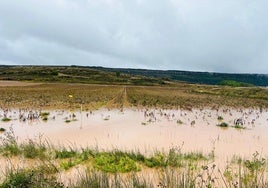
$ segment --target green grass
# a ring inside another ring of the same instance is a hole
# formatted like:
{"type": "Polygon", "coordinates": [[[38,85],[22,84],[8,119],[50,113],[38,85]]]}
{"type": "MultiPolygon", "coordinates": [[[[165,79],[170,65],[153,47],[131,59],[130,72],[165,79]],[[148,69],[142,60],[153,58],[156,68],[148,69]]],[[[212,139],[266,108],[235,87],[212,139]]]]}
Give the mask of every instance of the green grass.
{"type": "Polygon", "coordinates": [[[8,122],[12,120],[11,119],[6,117],[2,118],[3,123],[4,122],[8,122]]]}
{"type": "Polygon", "coordinates": [[[75,181],[70,179],[70,183],[68,187],[194,187],[198,185],[203,185],[200,187],[216,187],[215,181],[226,187],[231,187],[235,181],[238,187],[266,187],[268,180],[265,178],[268,172],[267,165],[267,159],[263,158],[258,152],[254,153],[251,159],[240,159],[227,164],[226,168],[223,172],[214,164],[213,159],[200,152],[183,153],[179,147],[172,148],[167,152],[156,151],[152,154],[147,156],[137,151],[121,151],[116,149],[109,151],[100,151],[97,149],[84,148],[76,149],[73,147],[63,147],[59,148],[54,146],[42,139],[36,140],[27,140],[19,144],[12,130],[5,133],[0,144],[0,155],[7,156],[11,164],[7,168],[0,183],[0,188],[5,187],[63,187],[63,184],[56,177],[59,175],[64,176],[65,171],[74,169],[79,166],[86,167],[86,170],[78,173],[79,175],[75,176],[75,181]],[[12,161],[16,160],[16,156],[31,159],[31,162],[21,168],[12,165],[12,161]],[[149,173],[151,178],[148,178],[149,173]]]}
{"type": "Polygon", "coordinates": [[[177,120],[177,124],[182,125],[184,123],[180,120],[177,120]]]}
{"type": "Polygon", "coordinates": [[[50,113],[48,112],[41,112],[40,115],[41,117],[45,117],[50,115],[50,113]]]}
{"type": "Polygon", "coordinates": [[[69,158],[68,160],[64,161],[62,161],[59,165],[61,169],[67,170],[77,165],[78,164],[80,163],[75,162],[73,159],[69,158]]]}
{"type": "Polygon", "coordinates": [[[55,158],[63,159],[75,157],[77,155],[79,155],[77,154],[79,153],[71,148],[70,147],[68,151],[66,148],[64,148],[60,150],[55,150],[55,158]]]}
{"type": "Polygon", "coordinates": [[[219,85],[229,86],[234,87],[252,87],[255,85],[243,82],[239,82],[234,80],[224,80],[220,82],[219,85]]]}
{"type": "Polygon", "coordinates": [[[117,173],[122,173],[134,171],[139,171],[140,169],[139,165],[132,159],[126,155],[118,155],[114,153],[110,153],[105,152],[101,153],[100,153],[94,157],[94,161],[93,164],[95,168],[104,172],[117,173]]]}
{"type": "Polygon", "coordinates": [[[241,125],[234,125],[233,127],[236,129],[245,129],[247,128],[241,125]]]}
{"type": "Polygon", "coordinates": [[[137,151],[122,151],[118,150],[106,151],[102,151],[86,148],[76,149],[72,147],[64,147],[58,148],[42,140],[28,140],[22,143],[18,143],[14,134],[12,131],[7,131],[0,145],[0,155],[7,156],[11,163],[14,156],[20,156],[33,160],[36,165],[21,169],[11,168],[4,174],[2,178],[3,182],[0,182],[0,187],[62,187],[61,181],[55,178],[60,173],[65,174],[64,171],[75,169],[78,165],[87,167],[89,171],[79,172],[80,175],[75,177],[75,181],[70,180],[71,184],[67,187],[158,187],[193,187],[201,184],[205,187],[215,187],[215,181],[220,182],[220,185],[225,185],[231,187],[235,181],[242,187],[265,187],[268,182],[264,178],[267,171],[267,166],[266,159],[261,157],[259,153],[255,153],[251,159],[240,159],[228,165],[223,173],[213,164],[213,160],[209,157],[200,152],[182,153],[180,148],[173,148],[166,152],[157,151],[149,156],[146,156],[137,151]],[[145,172],[152,172],[153,180],[147,177],[145,172]],[[240,171],[235,170],[240,168],[240,171]]]}
{"type": "Polygon", "coordinates": [[[223,119],[223,117],[222,116],[218,116],[217,120],[220,121],[224,120],[223,119]]]}
{"type": "Polygon", "coordinates": [[[6,176],[4,181],[0,186],[0,188],[27,188],[47,187],[62,188],[65,186],[61,183],[57,182],[56,177],[54,176],[48,176],[45,169],[43,168],[37,168],[33,170],[23,169],[13,169],[8,172],[5,176],[6,176]]]}
{"type": "Polygon", "coordinates": [[[216,125],[223,128],[227,128],[229,126],[226,122],[222,122],[222,123],[216,125]]]}

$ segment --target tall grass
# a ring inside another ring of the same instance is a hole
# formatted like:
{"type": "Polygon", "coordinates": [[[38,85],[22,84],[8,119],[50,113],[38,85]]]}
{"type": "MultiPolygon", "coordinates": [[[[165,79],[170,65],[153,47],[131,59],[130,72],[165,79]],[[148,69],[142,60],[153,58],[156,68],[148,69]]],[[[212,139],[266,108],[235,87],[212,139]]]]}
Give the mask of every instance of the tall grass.
{"type": "Polygon", "coordinates": [[[0,147],[0,154],[3,157],[8,157],[11,165],[1,164],[7,168],[2,174],[0,180],[0,188],[5,187],[91,187],[135,187],[139,188],[150,187],[240,187],[268,187],[267,171],[268,171],[266,159],[261,156],[258,152],[254,153],[251,159],[238,159],[228,164],[224,170],[220,168],[214,163],[214,159],[199,152],[184,153],[178,148],[171,148],[168,153],[157,151],[150,155],[144,155],[138,151],[121,151],[116,149],[111,151],[101,151],[97,149],[66,147],[57,147],[40,138],[36,140],[27,140],[19,144],[13,132],[12,129],[4,134],[0,147]],[[13,164],[17,157],[22,157],[33,161],[22,167],[20,166],[16,167],[13,164]],[[76,172],[79,166],[86,170],[78,170],[78,175],[68,177],[67,172],[76,172]],[[65,177],[68,181],[63,182],[60,177],[65,177]]]}

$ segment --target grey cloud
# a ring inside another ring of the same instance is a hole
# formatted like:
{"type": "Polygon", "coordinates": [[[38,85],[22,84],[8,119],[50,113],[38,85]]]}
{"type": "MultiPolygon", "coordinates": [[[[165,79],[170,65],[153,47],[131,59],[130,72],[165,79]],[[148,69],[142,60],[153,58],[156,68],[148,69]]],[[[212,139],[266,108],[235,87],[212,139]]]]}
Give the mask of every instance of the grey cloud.
{"type": "Polygon", "coordinates": [[[247,0],[142,0],[50,0],[43,1],[39,0],[25,0],[21,2],[14,0],[0,0],[0,63],[10,64],[77,65],[92,65],[114,67],[122,67],[191,70],[225,72],[247,72],[268,73],[268,21],[266,23],[268,2],[264,0],[251,1],[247,0]]]}

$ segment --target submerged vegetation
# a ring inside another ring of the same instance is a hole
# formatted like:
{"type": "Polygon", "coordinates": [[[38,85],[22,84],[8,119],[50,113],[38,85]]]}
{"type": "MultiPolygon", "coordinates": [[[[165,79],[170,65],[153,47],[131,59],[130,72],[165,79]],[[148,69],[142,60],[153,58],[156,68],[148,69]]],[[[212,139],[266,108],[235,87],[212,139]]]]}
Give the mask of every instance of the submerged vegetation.
{"type": "Polygon", "coordinates": [[[11,119],[6,117],[5,116],[2,120],[3,122],[7,122],[11,121],[11,119]]]}
{"type": "Polygon", "coordinates": [[[140,153],[139,151],[121,151],[116,149],[109,151],[101,151],[97,149],[83,148],[79,149],[71,147],[63,147],[59,148],[54,146],[42,139],[36,140],[30,140],[20,143],[16,139],[12,130],[4,134],[0,147],[0,155],[9,159],[11,166],[8,164],[0,182],[0,187],[68,187],[168,187],[216,187],[220,186],[231,187],[235,184],[235,187],[266,187],[268,184],[268,180],[266,179],[267,167],[266,159],[260,156],[258,152],[254,153],[253,158],[244,160],[239,159],[235,162],[229,163],[224,171],[214,163],[214,159],[199,152],[183,153],[180,148],[172,148],[167,152],[156,151],[148,156],[140,153]],[[26,161],[24,167],[15,166],[13,163],[15,156],[21,156],[35,161],[34,165],[26,161]],[[79,175],[75,176],[68,176],[68,171],[73,171],[80,167],[79,175]],[[67,182],[60,178],[64,176],[67,182]]]}
{"type": "Polygon", "coordinates": [[[219,124],[217,124],[217,126],[225,128],[229,126],[227,123],[223,122],[219,124]]]}

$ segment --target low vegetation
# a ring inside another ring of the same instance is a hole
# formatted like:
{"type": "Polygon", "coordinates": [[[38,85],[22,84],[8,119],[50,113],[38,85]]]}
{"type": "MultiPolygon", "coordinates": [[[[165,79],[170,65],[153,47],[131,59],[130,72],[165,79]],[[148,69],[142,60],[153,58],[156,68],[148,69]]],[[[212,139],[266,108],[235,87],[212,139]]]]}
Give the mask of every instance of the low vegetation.
{"type": "Polygon", "coordinates": [[[255,85],[243,82],[239,82],[234,80],[224,80],[220,82],[219,85],[227,86],[236,87],[252,87],[255,85]]]}
{"type": "Polygon", "coordinates": [[[8,122],[12,120],[11,119],[6,117],[2,118],[3,123],[4,122],[8,122]]]}
{"type": "Polygon", "coordinates": [[[222,116],[218,116],[217,120],[218,119],[220,121],[224,120],[223,119],[223,117],[222,116]]]}
{"type": "Polygon", "coordinates": [[[30,140],[20,143],[18,143],[11,129],[2,137],[2,141],[0,147],[0,155],[8,158],[12,165],[14,156],[21,156],[35,161],[34,166],[31,162],[22,168],[14,165],[7,167],[0,182],[0,187],[74,187],[215,187],[222,186],[231,187],[235,184],[235,187],[266,187],[268,184],[268,180],[266,179],[267,167],[266,159],[260,156],[258,152],[254,153],[252,159],[239,159],[228,164],[225,170],[223,171],[213,163],[214,159],[199,152],[183,153],[180,148],[171,148],[168,153],[157,151],[147,156],[142,154],[138,151],[121,151],[116,149],[109,151],[100,151],[97,149],[65,147],[58,148],[41,139],[37,140],[30,140]],[[78,176],[71,176],[67,184],[62,182],[58,177],[63,176],[65,171],[70,171],[78,166],[84,166],[86,170],[81,170],[78,176]]]}
{"type": "Polygon", "coordinates": [[[245,129],[247,128],[242,125],[234,125],[233,127],[237,129],[245,129]]]}
{"type": "Polygon", "coordinates": [[[63,83],[72,83],[95,84],[102,84],[133,85],[162,85],[169,84],[160,78],[154,78],[145,76],[133,75],[123,73],[115,72],[109,72],[96,69],[93,67],[87,67],[69,66],[71,67],[63,66],[52,66],[54,67],[46,66],[0,66],[0,80],[11,80],[22,81],[41,82],[52,83],[50,82],[63,83]]]}
{"type": "Polygon", "coordinates": [[[223,122],[219,124],[216,125],[220,127],[227,128],[229,125],[227,123],[223,122]]]}
{"type": "MultiPolygon", "coordinates": [[[[26,108],[28,107],[37,109],[52,108],[62,109],[79,108],[83,105],[83,109],[106,107],[110,108],[126,106],[154,107],[173,108],[185,108],[190,109],[194,107],[202,107],[206,106],[215,107],[223,106],[240,107],[268,107],[268,90],[257,87],[248,87],[244,88],[238,87],[201,85],[179,82],[175,82],[168,79],[154,78],[139,76],[135,76],[118,71],[112,72],[96,68],[80,67],[73,66],[69,67],[48,67],[36,66],[34,67],[0,66],[0,80],[10,80],[38,82],[42,84],[22,87],[16,86],[0,87],[1,98],[0,102],[0,106],[4,107],[26,108]],[[71,98],[67,96],[74,96],[71,98]]],[[[239,82],[225,79],[225,85],[237,86],[245,86],[239,82]]],[[[46,117],[50,115],[42,111],[41,116],[46,117]]]]}

